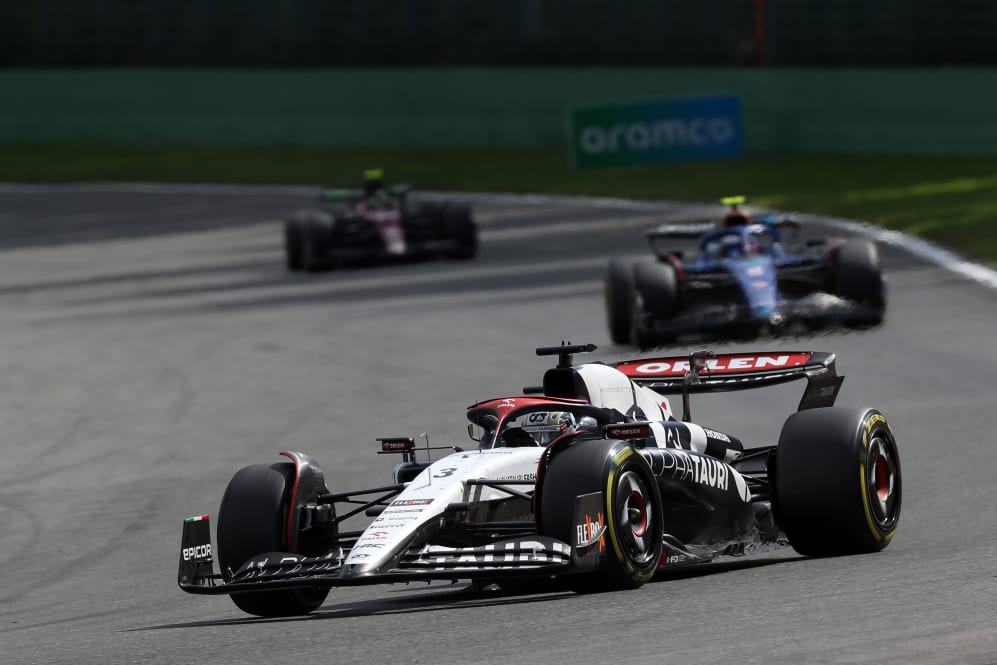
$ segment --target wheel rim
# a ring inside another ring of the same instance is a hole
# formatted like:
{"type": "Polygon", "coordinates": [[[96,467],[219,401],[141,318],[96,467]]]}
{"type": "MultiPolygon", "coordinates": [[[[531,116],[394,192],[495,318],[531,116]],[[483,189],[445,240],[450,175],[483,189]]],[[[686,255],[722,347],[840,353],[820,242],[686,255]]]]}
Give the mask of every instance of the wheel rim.
{"type": "Polygon", "coordinates": [[[898,507],[898,471],[895,456],[891,454],[891,450],[886,441],[881,436],[874,436],[870,442],[866,468],[866,486],[874,518],[881,528],[889,527],[895,519],[898,507]]]}
{"type": "Polygon", "coordinates": [[[634,471],[626,471],[619,478],[620,499],[617,509],[617,521],[620,526],[621,543],[635,562],[644,563],[654,556],[653,531],[650,527],[654,519],[653,508],[649,498],[650,493],[644,479],[634,471]]]}

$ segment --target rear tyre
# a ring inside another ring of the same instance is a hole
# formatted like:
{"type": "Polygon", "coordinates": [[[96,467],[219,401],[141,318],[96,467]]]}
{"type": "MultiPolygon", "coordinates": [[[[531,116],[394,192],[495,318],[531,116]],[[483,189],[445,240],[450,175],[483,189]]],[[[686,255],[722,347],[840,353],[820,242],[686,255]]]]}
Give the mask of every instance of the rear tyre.
{"type": "Polygon", "coordinates": [[[882,277],[877,247],[871,241],[863,239],[850,239],[845,241],[835,249],[832,258],[831,291],[837,295],[856,302],[871,309],[868,314],[847,320],[846,325],[858,327],[881,324],[885,310],[885,287],[882,277]]]}
{"type": "Polygon", "coordinates": [[[874,409],[829,407],[802,411],[794,414],[785,422],[778,444],[774,476],[776,518],[794,548],[801,554],[815,556],[876,552],[886,547],[896,531],[901,507],[902,479],[896,440],[884,416],[874,409]]]}
{"type": "Polygon", "coordinates": [[[310,272],[325,269],[335,268],[335,262],[330,259],[333,248],[333,236],[335,221],[331,214],[318,210],[314,210],[307,213],[304,217],[303,224],[302,257],[301,261],[303,269],[310,272]]]}
{"type": "Polygon", "coordinates": [[[632,259],[612,258],[609,263],[605,277],[604,289],[607,320],[611,338],[615,344],[622,345],[630,343],[631,339],[632,309],[633,267],[636,262],[632,259]]]}
{"type": "Polygon", "coordinates": [[[574,443],[554,454],[544,475],[540,501],[541,532],[569,544],[577,542],[577,525],[575,521],[575,502],[577,496],[602,492],[602,511],[606,528],[602,541],[592,546],[599,549],[599,566],[597,570],[564,578],[564,583],[577,592],[638,588],[651,579],[658,567],[662,549],[663,519],[662,503],[656,479],[646,461],[634,448],[620,441],[589,440],[574,443]]]}
{"type": "Polygon", "coordinates": [[[284,227],[284,244],[286,264],[287,269],[291,271],[301,271],[304,267],[303,255],[304,233],[304,224],[300,219],[292,218],[285,222],[284,227]]]}
{"type": "MultiPolygon", "coordinates": [[[[293,463],[281,462],[270,465],[258,464],[245,467],[236,473],[225,491],[219,511],[217,531],[220,567],[223,572],[236,570],[249,559],[263,553],[288,551],[287,536],[287,518],[295,472],[293,463]]],[[[234,593],[230,595],[235,605],[245,612],[262,617],[288,616],[306,614],[321,606],[329,592],[328,588],[279,590],[248,593],[234,593]]]]}
{"type": "Polygon", "coordinates": [[[633,344],[644,350],[667,340],[654,332],[658,324],[670,320],[678,311],[678,282],[675,268],[670,264],[657,261],[642,261],[635,264],[633,270],[633,290],[631,295],[633,311],[632,338],[633,344]]]}
{"type": "Polygon", "coordinates": [[[463,260],[472,259],[477,253],[477,229],[472,217],[470,207],[465,204],[450,204],[443,207],[443,221],[445,237],[453,242],[452,247],[447,253],[448,258],[463,260]]]}
{"type": "Polygon", "coordinates": [[[444,214],[444,209],[447,204],[441,201],[426,201],[411,207],[414,215],[436,219],[442,219],[444,214]]]}

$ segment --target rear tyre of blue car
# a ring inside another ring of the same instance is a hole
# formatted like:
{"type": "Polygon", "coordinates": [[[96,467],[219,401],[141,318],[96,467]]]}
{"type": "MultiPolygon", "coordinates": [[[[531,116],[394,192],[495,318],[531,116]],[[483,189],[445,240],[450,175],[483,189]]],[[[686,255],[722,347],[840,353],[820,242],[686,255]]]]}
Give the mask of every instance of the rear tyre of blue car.
{"type": "Polygon", "coordinates": [[[607,320],[611,338],[614,343],[620,345],[630,344],[631,338],[632,309],[633,269],[636,260],[627,258],[612,258],[608,265],[604,285],[607,320]]]}
{"type": "MultiPolygon", "coordinates": [[[[576,546],[580,524],[576,523],[575,506],[577,497],[600,492],[602,504],[598,517],[606,531],[595,545],[598,565],[596,571],[564,577],[564,583],[575,592],[587,592],[638,588],[651,579],[658,568],[662,550],[663,516],[662,502],[656,479],[644,458],[630,445],[616,441],[586,440],[570,444],[554,453],[543,476],[539,510],[542,533],[576,546]]],[[[599,521],[589,527],[598,529],[599,521]]]]}
{"type": "Polygon", "coordinates": [[[643,350],[670,340],[657,331],[661,324],[667,324],[675,315],[679,309],[678,290],[678,281],[675,268],[671,264],[658,261],[640,261],[633,266],[632,313],[632,343],[643,350]]]}
{"type": "Polygon", "coordinates": [[[901,509],[902,481],[897,444],[885,417],[875,409],[829,407],[802,411],[794,414],[786,421],[779,440],[774,469],[769,472],[773,479],[776,518],[794,549],[807,556],[822,556],[875,552],[887,547],[896,530],[901,509]]]}
{"type": "Polygon", "coordinates": [[[874,243],[864,238],[846,240],[834,250],[832,257],[830,290],[834,293],[867,308],[867,313],[850,318],[845,321],[846,325],[857,327],[878,325],[882,322],[886,307],[885,287],[881,272],[878,251],[874,243]]]}
{"type": "MultiPolygon", "coordinates": [[[[245,562],[257,555],[270,552],[288,552],[287,523],[291,492],[295,477],[294,463],[280,462],[270,465],[258,464],[245,467],[236,473],[226,489],[219,511],[217,531],[219,565],[224,575],[234,572],[245,562]]],[[[245,612],[262,617],[292,616],[309,613],[321,606],[330,591],[326,588],[281,590],[247,593],[234,593],[230,595],[235,605],[245,612]]]]}

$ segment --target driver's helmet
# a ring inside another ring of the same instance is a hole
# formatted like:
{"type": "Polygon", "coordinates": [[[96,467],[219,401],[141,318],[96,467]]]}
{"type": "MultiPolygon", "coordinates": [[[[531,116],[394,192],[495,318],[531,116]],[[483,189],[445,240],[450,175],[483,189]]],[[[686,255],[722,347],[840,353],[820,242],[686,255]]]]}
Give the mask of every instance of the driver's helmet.
{"type": "Polygon", "coordinates": [[[576,430],[584,431],[590,433],[597,433],[599,430],[599,425],[597,419],[591,416],[583,416],[579,418],[578,417],[576,430]]]}
{"type": "Polygon", "coordinates": [[[754,227],[747,236],[749,250],[753,254],[766,254],[771,252],[773,241],[773,237],[758,227],[754,227]]]}
{"type": "Polygon", "coordinates": [[[721,227],[725,228],[750,225],[751,219],[750,215],[740,209],[734,208],[726,214],[721,223],[721,227]]]}
{"type": "Polygon", "coordinates": [[[368,169],[364,171],[364,192],[366,197],[372,197],[382,192],[386,188],[383,179],[384,174],[382,169],[368,169]]]}
{"type": "Polygon", "coordinates": [[[545,446],[562,435],[576,431],[578,424],[573,414],[565,411],[549,412],[542,422],[535,423],[531,422],[523,427],[539,445],[545,446]]]}

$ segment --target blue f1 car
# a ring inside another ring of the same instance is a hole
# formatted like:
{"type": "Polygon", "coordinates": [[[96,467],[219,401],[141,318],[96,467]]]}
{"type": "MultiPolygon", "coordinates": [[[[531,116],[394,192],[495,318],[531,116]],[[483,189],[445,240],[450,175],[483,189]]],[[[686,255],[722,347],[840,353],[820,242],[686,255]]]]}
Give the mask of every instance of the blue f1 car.
{"type": "Polygon", "coordinates": [[[787,245],[788,238],[798,233],[798,222],[766,216],[753,219],[737,207],[745,197],[732,197],[722,200],[732,208],[719,224],[664,225],[646,232],[655,256],[644,259],[611,259],[606,275],[605,290],[608,324],[613,342],[647,348],[669,342],[686,333],[704,333],[725,336],[777,332],[799,322],[813,328],[836,322],[855,328],[881,324],[887,303],[876,245],[867,239],[815,238],[798,247],[787,245]],[[674,240],[698,238],[698,250],[686,261],[682,251],[674,249],[674,240]]]}

